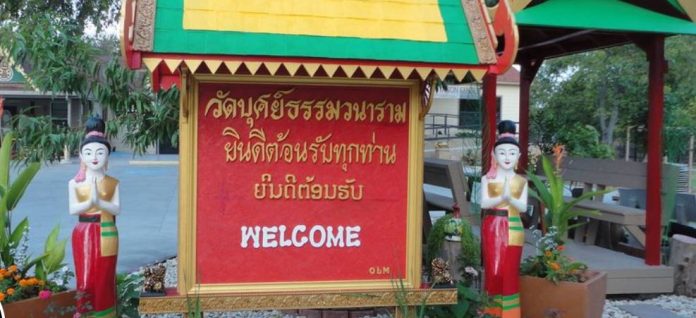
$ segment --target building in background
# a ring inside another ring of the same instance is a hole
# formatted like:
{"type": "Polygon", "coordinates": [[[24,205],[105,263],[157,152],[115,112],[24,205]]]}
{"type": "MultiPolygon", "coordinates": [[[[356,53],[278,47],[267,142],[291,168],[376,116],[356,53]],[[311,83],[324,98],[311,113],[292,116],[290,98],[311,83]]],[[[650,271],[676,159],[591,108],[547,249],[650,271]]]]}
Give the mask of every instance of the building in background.
{"type": "Polygon", "coordinates": [[[53,122],[58,125],[73,127],[80,127],[84,116],[85,109],[77,96],[64,94],[53,94],[40,92],[31,85],[31,81],[27,79],[21,67],[11,65],[8,59],[0,57],[0,97],[4,98],[4,109],[0,124],[3,131],[9,128],[13,117],[20,113],[20,112],[31,116],[50,116],[53,122]]]}
{"type": "MultiPolygon", "coordinates": [[[[0,121],[0,127],[3,133],[10,129],[13,117],[20,113],[32,116],[50,116],[54,124],[74,128],[82,127],[87,117],[92,114],[98,114],[107,120],[114,115],[109,112],[105,112],[99,103],[90,101],[91,108],[83,106],[77,95],[43,93],[32,86],[31,81],[26,75],[21,66],[11,65],[9,60],[0,56],[0,98],[4,98],[2,117],[0,121]]],[[[147,154],[164,153],[178,153],[178,149],[171,146],[168,140],[156,146],[148,147],[147,154]]],[[[112,147],[117,151],[131,152],[132,150],[123,140],[122,136],[116,136],[111,138],[112,147]]]]}
{"type": "MultiPolygon", "coordinates": [[[[437,92],[425,124],[446,125],[453,130],[447,132],[456,134],[456,127],[461,127],[467,129],[480,125],[481,97],[481,88],[480,84],[465,84],[461,85],[448,85],[447,90],[441,90],[437,92]]],[[[519,122],[519,93],[520,73],[514,67],[498,77],[497,95],[498,107],[497,111],[498,121],[503,120],[511,120],[515,122],[519,122]]],[[[443,126],[440,131],[436,130],[432,131],[426,131],[426,136],[431,135],[441,136],[445,137],[446,133],[443,126]]]]}
{"type": "MultiPolygon", "coordinates": [[[[425,152],[428,157],[438,157],[446,159],[460,159],[468,156],[470,162],[475,162],[480,153],[481,109],[482,105],[481,96],[481,84],[463,84],[461,85],[448,85],[446,90],[441,90],[436,93],[431,109],[425,119],[425,152]]],[[[520,74],[518,70],[513,67],[507,72],[498,77],[496,93],[497,93],[497,121],[504,120],[510,120],[519,123],[519,94],[520,74]]]]}

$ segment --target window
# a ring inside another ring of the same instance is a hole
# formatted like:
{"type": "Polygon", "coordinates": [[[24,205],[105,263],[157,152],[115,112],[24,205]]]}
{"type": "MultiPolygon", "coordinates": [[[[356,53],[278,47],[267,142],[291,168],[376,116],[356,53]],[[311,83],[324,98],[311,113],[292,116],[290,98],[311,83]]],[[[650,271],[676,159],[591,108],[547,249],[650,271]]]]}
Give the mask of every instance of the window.
{"type": "MultiPolygon", "coordinates": [[[[474,99],[460,99],[459,104],[459,128],[475,129],[480,130],[481,126],[483,102],[482,100],[474,99]]],[[[496,122],[499,122],[501,119],[501,110],[502,98],[497,96],[496,115],[496,122]]]]}
{"type": "Polygon", "coordinates": [[[54,125],[63,126],[67,127],[68,123],[68,106],[67,101],[51,101],[51,118],[54,125]]]}

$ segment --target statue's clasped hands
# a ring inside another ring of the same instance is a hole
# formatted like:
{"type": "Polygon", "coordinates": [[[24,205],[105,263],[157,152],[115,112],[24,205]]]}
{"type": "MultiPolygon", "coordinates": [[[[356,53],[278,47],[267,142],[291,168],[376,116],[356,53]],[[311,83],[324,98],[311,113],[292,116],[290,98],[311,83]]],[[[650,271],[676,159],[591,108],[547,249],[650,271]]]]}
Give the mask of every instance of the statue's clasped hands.
{"type": "Polygon", "coordinates": [[[511,191],[510,187],[509,180],[506,178],[503,185],[503,192],[501,197],[504,202],[510,202],[511,198],[512,198],[511,191]]]}
{"type": "Polygon", "coordinates": [[[92,206],[99,208],[101,208],[101,203],[99,198],[98,191],[97,179],[95,176],[92,180],[91,193],[91,202],[92,206]]]}

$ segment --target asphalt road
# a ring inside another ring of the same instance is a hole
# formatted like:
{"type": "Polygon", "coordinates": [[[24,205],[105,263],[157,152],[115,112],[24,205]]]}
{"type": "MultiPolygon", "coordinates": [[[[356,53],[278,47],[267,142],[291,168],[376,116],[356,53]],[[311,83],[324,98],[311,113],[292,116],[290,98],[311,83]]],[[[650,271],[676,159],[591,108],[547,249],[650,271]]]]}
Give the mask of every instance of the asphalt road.
{"type": "MultiPolygon", "coordinates": [[[[176,255],[177,243],[178,179],[178,165],[168,165],[130,164],[131,154],[115,152],[111,156],[107,174],[120,180],[121,215],[116,218],[120,242],[117,268],[117,272],[131,272],[144,265],[150,264],[176,255]]],[[[69,240],[74,226],[77,222],[77,217],[69,215],[67,185],[78,169],[78,159],[73,159],[73,164],[62,164],[44,165],[34,179],[11,217],[14,225],[24,217],[28,217],[30,225],[29,242],[29,252],[33,255],[38,255],[43,251],[45,239],[56,224],[60,224],[60,237],[69,240]]],[[[66,250],[65,263],[73,270],[72,248],[69,241],[66,250]]],[[[154,157],[137,158],[146,161],[177,160],[177,157],[168,156],[154,157]]],[[[17,173],[12,171],[11,180],[17,173]]]]}

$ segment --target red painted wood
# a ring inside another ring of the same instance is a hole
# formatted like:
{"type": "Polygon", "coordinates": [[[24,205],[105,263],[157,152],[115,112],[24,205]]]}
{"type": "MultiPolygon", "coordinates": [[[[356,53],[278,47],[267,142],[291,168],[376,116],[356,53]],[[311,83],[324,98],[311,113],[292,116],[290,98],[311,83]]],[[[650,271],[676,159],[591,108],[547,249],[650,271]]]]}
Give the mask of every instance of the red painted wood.
{"type": "Polygon", "coordinates": [[[664,37],[657,35],[650,39],[646,48],[649,61],[649,89],[648,94],[649,102],[648,125],[648,138],[647,143],[648,149],[647,176],[646,225],[646,239],[645,262],[649,265],[660,265],[661,221],[661,174],[662,152],[662,134],[664,110],[664,75],[666,71],[666,63],[664,59],[664,37]]]}
{"type": "Polygon", "coordinates": [[[407,86],[391,87],[368,85],[334,85],[271,83],[202,83],[198,89],[197,139],[206,142],[198,144],[197,159],[195,256],[196,282],[203,284],[244,283],[257,284],[273,282],[382,281],[406,279],[408,258],[406,245],[411,223],[407,216],[409,128],[409,105],[410,90],[407,86]],[[374,113],[369,108],[361,114],[339,106],[364,102],[373,105],[386,101],[383,114],[376,105],[374,113]],[[265,190],[266,184],[297,184],[292,195],[289,187],[277,198],[265,190]],[[317,192],[335,185],[361,194],[357,196],[326,195],[317,192]],[[346,238],[351,230],[356,235],[331,244],[324,232],[314,231],[316,225],[320,229],[331,226],[335,235],[346,238]],[[349,144],[373,144],[376,150],[359,159],[358,151],[350,152],[349,144]],[[316,106],[306,108],[304,101],[328,100],[319,113],[316,106]],[[276,227],[274,238],[259,232],[261,228],[276,227]],[[244,227],[256,227],[256,239],[248,236],[253,230],[244,227]],[[309,196],[310,184],[315,190],[314,198],[309,196]],[[395,158],[389,164],[386,154],[395,158]],[[287,106],[271,109],[280,103],[287,106]],[[355,183],[355,188],[342,185],[355,183]],[[293,238],[295,243],[282,243],[293,238]]]}
{"type": "Polygon", "coordinates": [[[519,142],[521,149],[521,155],[518,164],[517,173],[523,173],[527,170],[528,164],[528,151],[524,151],[525,145],[528,145],[529,141],[529,115],[530,93],[531,84],[532,80],[524,76],[525,70],[524,65],[522,68],[522,76],[520,78],[520,88],[519,121],[518,131],[519,135],[519,142]]]}
{"type": "Polygon", "coordinates": [[[165,74],[160,76],[160,88],[166,90],[174,86],[178,87],[181,91],[181,77],[177,74],[165,74]]]}
{"type": "Polygon", "coordinates": [[[124,19],[122,24],[121,35],[121,52],[125,62],[131,69],[138,69],[140,66],[140,62],[139,55],[137,60],[133,58],[133,53],[132,42],[128,40],[129,38],[129,34],[128,30],[132,25],[131,21],[133,20],[132,4],[132,0],[125,0],[126,2],[124,5],[124,19]]]}
{"type": "Polygon", "coordinates": [[[130,60],[128,66],[132,69],[136,70],[142,68],[142,56],[141,52],[137,51],[132,51],[130,55],[130,60]]]}
{"type": "Polygon", "coordinates": [[[496,138],[496,113],[497,99],[496,97],[497,75],[493,73],[487,73],[483,79],[483,100],[484,106],[482,110],[482,172],[485,173],[490,167],[491,155],[496,138]]]}
{"type": "Polygon", "coordinates": [[[153,92],[158,93],[162,86],[160,70],[161,66],[157,66],[152,72],[151,76],[152,88],[153,92]]]}

